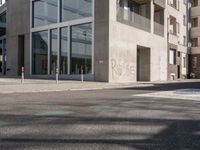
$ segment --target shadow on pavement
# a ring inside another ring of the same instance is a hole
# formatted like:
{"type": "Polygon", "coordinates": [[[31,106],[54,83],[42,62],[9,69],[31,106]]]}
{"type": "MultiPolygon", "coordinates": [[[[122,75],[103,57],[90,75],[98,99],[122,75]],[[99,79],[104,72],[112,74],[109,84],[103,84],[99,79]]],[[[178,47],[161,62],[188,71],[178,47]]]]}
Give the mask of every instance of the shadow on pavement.
{"type": "Polygon", "coordinates": [[[142,87],[133,87],[123,88],[121,89],[128,90],[141,90],[156,91],[168,91],[180,89],[200,89],[200,82],[183,82],[179,83],[175,82],[177,83],[173,83],[159,84],[154,84],[154,86],[142,87]]]}
{"type": "MultiPolygon", "coordinates": [[[[147,127],[152,126],[166,126],[164,129],[154,134],[149,136],[145,139],[132,138],[129,139],[119,138],[127,135],[137,137],[137,134],[141,135],[145,133],[142,131],[139,133],[133,131],[127,132],[121,131],[119,130],[115,138],[106,138],[110,133],[100,133],[94,137],[90,135],[85,135],[85,138],[76,134],[77,135],[64,134],[60,135],[62,138],[49,137],[45,138],[40,138],[39,134],[37,138],[31,138],[31,135],[22,133],[21,135],[6,137],[7,138],[1,137],[0,140],[0,145],[1,149],[7,149],[13,147],[13,149],[18,148],[18,149],[22,148],[33,147],[40,144],[48,145],[49,144],[73,144],[78,145],[82,144],[110,145],[116,145],[130,148],[140,150],[200,150],[200,120],[182,120],[160,119],[150,119],[118,118],[114,118],[92,117],[94,118],[89,117],[85,118],[85,117],[46,117],[46,118],[26,116],[20,116],[23,118],[27,118],[28,125],[25,122],[24,126],[30,125],[34,126],[41,125],[48,125],[52,126],[57,124],[62,125],[89,125],[97,124],[100,126],[109,125],[113,125],[113,129],[117,124],[128,126],[134,126],[134,125],[147,127]],[[45,119],[47,122],[40,123],[41,119],[45,119]],[[96,138],[98,137],[106,137],[104,138],[96,138]],[[53,118],[53,121],[48,121],[52,119],[53,118]]],[[[10,116],[10,119],[17,119],[17,117],[10,116]]],[[[42,134],[41,137],[45,137],[42,134]]]]}

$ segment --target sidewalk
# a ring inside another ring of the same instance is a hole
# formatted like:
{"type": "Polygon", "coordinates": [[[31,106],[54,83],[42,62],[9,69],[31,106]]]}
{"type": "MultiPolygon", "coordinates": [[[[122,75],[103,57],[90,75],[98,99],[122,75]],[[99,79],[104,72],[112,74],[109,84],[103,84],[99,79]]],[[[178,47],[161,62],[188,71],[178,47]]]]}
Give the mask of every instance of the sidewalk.
{"type": "Polygon", "coordinates": [[[134,87],[149,86],[153,86],[152,84],[148,83],[149,84],[143,83],[112,83],[98,82],[94,82],[84,81],[83,83],[80,81],[74,81],[60,80],[58,84],[57,85],[55,80],[44,80],[30,79],[26,79],[24,83],[25,84],[21,84],[21,79],[7,78],[0,78],[0,94],[20,93],[28,93],[47,92],[66,91],[89,90],[108,89],[117,88],[134,87]]]}
{"type": "MultiPolygon", "coordinates": [[[[66,91],[72,91],[91,90],[106,89],[119,88],[138,87],[151,87],[155,85],[155,84],[176,83],[176,82],[152,82],[132,83],[114,83],[96,82],[90,82],[86,81],[82,83],[81,81],[71,81],[63,80],[59,81],[59,85],[58,83],[57,85],[55,80],[46,80],[30,79],[26,79],[24,84],[21,84],[21,79],[11,78],[0,78],[0,94],[19,93],[28,93],[47,92],[66,91]]],[[[178,83],[183,82],[197,82],[197,80],[186,80],[182,81],[177,81],[178,83]]]]}

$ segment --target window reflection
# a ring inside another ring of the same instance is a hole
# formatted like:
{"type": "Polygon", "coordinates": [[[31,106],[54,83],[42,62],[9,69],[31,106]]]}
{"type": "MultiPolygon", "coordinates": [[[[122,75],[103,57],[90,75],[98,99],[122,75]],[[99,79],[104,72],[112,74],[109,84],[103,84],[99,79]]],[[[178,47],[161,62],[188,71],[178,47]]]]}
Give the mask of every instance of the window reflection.
{"type": "Polygon", "coordinates": [[[40,0],[38,1],[33,1],[33,27],[36,27],[50,24],[55,23],[57,23],[58,19],[58,0],[40,0]]]}
{"type": "Polygon", "coordinates": [[[92,64],[92,25],[90,22],[89,24],[85,24],[74,26],[72,27],[71,36],[72,34],[71,41],[71,74],[80,74],[81,72],[81,68],[83,68],[84,74],[91,74],[92,64]]]}
{"type": "Polygon", "coordinates": [[[41,31],[43,32],[39,32],[33,33],[33,40],[32,44],[33,48],[33,74],[48,74],[48,32],[46,31],[41,31]]]}
{"type": "Polygon", "coordinates": [[[56,72],[56,68],[58,67],[57,63],[58,65],[58,31],[57,29],[53,29],[52,31],[51,29],[51,54],[50,52],[51,56],[50,55],[51,59],[51,65],[50,63],[51,69],[51,73],[53,76],[56,72]]]}
{"type": "Polygon", "coordinates": [[[68,29],[66,26],[65,28],[61,28],[61,49],[60,64],[60,73],[63,74],[67,74],[68,72],[68,29]]]}
{"type": "Polygon", "coordinates": [[[92,15],[92,1],[94,0],[62,0],[62,4],[61,5],[62,9],[61,10],[62,14],[61,18],[63,18],[60,20],[65,21],[73,20],[75,19],[79,19],[89,17],[93,16],[92,15]]]}

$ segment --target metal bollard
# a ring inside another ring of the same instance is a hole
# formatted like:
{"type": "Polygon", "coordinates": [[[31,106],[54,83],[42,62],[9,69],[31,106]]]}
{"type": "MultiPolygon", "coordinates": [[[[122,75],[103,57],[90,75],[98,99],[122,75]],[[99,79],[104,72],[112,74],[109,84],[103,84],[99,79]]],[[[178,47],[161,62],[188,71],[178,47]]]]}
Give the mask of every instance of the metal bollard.
{"type": "Polygon", "coordinates": [[[24,84],[24,74],[25,70],[23,66],[21,69],[21,83],[24,84]]]}
{"type": "Polygon", "coordinates": [[[84,81],[83,68],[81,65],[81,80],[82,84],[84,81]]]}
{"type": "Polygon", "coordinates": [[[56,84],[60,83],[59,82],[59,77],[58,72],[58,68],[56,68],[56,84]]]}

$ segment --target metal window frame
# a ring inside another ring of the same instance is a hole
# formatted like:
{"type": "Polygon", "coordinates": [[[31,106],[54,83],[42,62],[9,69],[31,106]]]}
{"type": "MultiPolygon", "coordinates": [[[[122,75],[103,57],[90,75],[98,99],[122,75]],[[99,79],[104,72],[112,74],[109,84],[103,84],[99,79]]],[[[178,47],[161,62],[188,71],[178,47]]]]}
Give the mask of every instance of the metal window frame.
{"type": "MultiPolygon", "coordinates": [[[[60,39],[61,33],[61,28],[62,28],[66,27],[68,31],[68,71],[67,75],[72,75],[70,74],[71,66],[70,58],[71,52],[70,53],[71,46],[70,48],[71,38],[71,27],[77,25],[85,24],[88,23],[92,23],[92,71],[91,75],[94,75],[94,30],[95,26],[94,24],[95,6],[95,0],[92,1],[92,16],[90,17],[79,19],[72,20],[64,22],[61,22],[61,0],[58,0],[58,22],[53,24],[36,27],[33,27],[33,2],[37,0],[30,0],[30,40],[30,75],[33,75],[32,69],[32,51],[33,53],[32,46],[32,34],[35,32],[48,31],[48,75],[50,75],[50,39],[51,41],[50,36],[51,32],[50,31],[57,28],[58,30],[58,61],[59,75],[60,73],[60,61],[61,41],[60,43],[61,37],[60,39]]],[[[75,74],[74,76],[76,76],[75,74]]]]}

